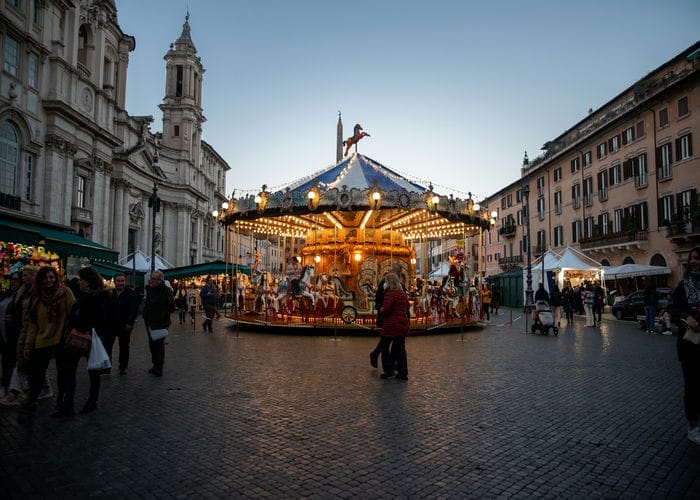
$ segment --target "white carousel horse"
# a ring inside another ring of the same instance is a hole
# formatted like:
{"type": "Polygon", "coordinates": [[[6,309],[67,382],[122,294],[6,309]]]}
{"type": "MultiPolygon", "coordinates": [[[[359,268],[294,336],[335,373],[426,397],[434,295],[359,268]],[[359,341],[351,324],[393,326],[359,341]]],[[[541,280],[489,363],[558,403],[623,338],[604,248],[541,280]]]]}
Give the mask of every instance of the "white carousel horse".
{"type": "Polygon", "coordinates": [[[447,305],[445,309],[447,314],[450,310],[454,316],[458,318],[461,316],[457,311],[457,305],[459,304],[460,298],[459,289],[454,285],[454,281],[452,276],[448,276],[444,283],[442,287],[442,295],[443,299],[447,305]]]}
{"type": "Polygon", "coordinates": [[[279,312],[279,305],[287,295],[290,289],[290,285],[289,276],[284,276],[286,277],[282,278],[279,284],[277,294],[274,301],[274,308],[276,312],[279,312]]]}
{"type": "Polygon", "coordinates": [[[297,280],[296,279],[292,280],[291,286],[292,294],[295,295],[300,295],[311,300],[314,309],[316,305],[316,298],[312,292],[313,288],[311,284],[311,281],[314,275],[315,266],[312,264],[302,267],[301,278],[297,280]]]}

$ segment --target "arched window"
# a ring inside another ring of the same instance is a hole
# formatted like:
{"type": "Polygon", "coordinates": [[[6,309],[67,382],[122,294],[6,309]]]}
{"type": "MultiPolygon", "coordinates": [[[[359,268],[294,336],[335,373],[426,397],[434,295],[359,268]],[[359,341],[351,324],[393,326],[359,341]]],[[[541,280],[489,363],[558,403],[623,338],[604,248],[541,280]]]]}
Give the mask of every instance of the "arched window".
{"type": "Polygon", "coordinates": [[[611,265],[609,260],[604,258],[604,259],[601,260],[601,266],[606,267],[610,267],[611,265]]]}
{"type": "Polygon", "coordinates": [[[635,262],[633,258],[629,256],[628,256],[623,260],[623,264],[635,264],[635,262]]]}
{"type": "Polygon", "coordinates": [[[650,265],[657,266],[666,267],[667,265],[665,258],[661,255],[657,253],[653,255],[650,261],[650,265]]]}
{"type": "Polygon", "coordinates": [[[4,121],[0,126],[0,193],[12,196],[17,196],[17,178],[19,170],[19,153],[20,149],[19,134],[16,128],[9,121],[4,121]]]}

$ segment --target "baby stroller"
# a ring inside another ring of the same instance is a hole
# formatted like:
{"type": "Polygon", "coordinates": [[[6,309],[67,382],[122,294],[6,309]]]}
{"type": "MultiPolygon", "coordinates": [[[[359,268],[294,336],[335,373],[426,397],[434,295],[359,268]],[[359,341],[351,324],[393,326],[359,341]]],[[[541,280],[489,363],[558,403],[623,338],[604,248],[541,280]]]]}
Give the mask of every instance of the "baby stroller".
{"type": "Polygon", "coordinates": [[[534,321],[531,328],[533,334],[537,331],[545,335],[549,334],[550,327],[556,337],[558,334],[558,329],[554,322],[554,318],[549,304],[543,300],[538,300],[535,305],[535,310],[534,321]]]}

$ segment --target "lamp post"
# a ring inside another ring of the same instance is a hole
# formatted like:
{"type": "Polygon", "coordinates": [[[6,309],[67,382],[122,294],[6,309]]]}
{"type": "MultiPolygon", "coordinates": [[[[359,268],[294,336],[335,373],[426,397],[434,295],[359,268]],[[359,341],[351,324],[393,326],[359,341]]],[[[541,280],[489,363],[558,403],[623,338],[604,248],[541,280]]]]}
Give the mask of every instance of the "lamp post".
{"type": "Polygon", "coordinates": [[[523,197],[524,201],[523,214],[526,223],[527,263],[526,288],[525,291],[525,314],[526,334],[528,331],[528,324],[533,304],[532,275],[530,236],[529,200],[529,186],[525,185],[522,189],[523,197]]]}
{"type": "Polygon", "coordinates": [[[151,273],[155,272],[156,238],[156,215],[160,210],[160,198],[158,198],[157,193],[158,189],[155,180],[154,181],[152,193],[149,199],[149,205],[152,209],[152,217],[151,240],[151,273]]]}

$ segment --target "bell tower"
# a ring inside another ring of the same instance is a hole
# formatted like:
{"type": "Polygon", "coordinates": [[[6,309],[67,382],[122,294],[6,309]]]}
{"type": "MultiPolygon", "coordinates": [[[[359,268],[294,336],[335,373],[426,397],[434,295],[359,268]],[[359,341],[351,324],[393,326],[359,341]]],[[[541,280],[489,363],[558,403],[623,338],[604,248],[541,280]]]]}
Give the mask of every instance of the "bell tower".
{"type": "Polygon", "coordinates": [[[205,119],[203,115],[201,99],[202,93],[202,79],[205,71],[197,54],[196,48],[191,38],[188,12],[185,18],[181,35],[174,43],[170,45],[170,49],[164,57],[166,64],[166,76],[165,95],[163,103],[159,106],[163,113],[162,144],[165,148],[169,148],[186,153],[180,157],[194,163],[198,162],[202,128],[205,119]]]}

